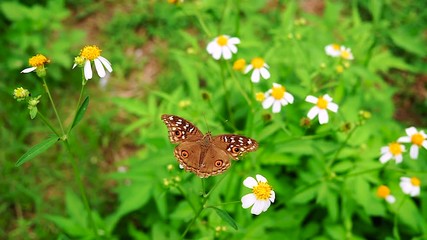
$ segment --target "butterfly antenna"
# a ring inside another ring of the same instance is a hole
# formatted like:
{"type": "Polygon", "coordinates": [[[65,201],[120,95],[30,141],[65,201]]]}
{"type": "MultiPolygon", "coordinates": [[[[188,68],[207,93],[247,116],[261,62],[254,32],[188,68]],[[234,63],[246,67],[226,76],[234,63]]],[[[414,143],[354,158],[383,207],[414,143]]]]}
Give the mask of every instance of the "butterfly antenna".
{"type": "Polygon", "coordinates": [[[208,131],[206,132],[210,133],[211,132],[207,123],[206,116],[206,114],[203,114],[203,117],[205,121],[206,128],[208,131]]]}

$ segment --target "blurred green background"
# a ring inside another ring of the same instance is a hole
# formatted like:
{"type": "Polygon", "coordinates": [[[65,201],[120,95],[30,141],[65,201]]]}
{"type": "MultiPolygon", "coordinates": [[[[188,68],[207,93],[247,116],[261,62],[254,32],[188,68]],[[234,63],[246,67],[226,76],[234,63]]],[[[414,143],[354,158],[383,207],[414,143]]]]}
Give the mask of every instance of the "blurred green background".
{"type": "MultiPolygon", "coordinates": [[[[399,173],[418,173],[422,182],[426,183],[427,154],[421,150],[419,162],[412,162],[391,173],[383,170],[349,180],[345,177],[364,163],[363,171],[378,167],[379,149],[404,134],[404,129],[412,125],[424,130],[427,124],[426,55],[427,2],[421,1],[376,0],[372,1],[314,1],[308,0],[288,1],[260,0],[240,1],[185,1],[179,4],[156,0],[93,1],[89,0],[68,1],[64,0],[28,1],[1,0],[0,5],[0,194],[0,239],[92,239],[68,156],[59,144],[20,167],[15,167],[15,161],[31,147],[51,133],[39,119],[30,120],[26,106],[15,101],[12,95],[14,89],[21,86],[29,89],[34,95],[43,94],[43,86],[35,74],[20,74],[32,56],[40,52],[52,60],[48,67],[48,82],[59,111],[66,123],[70,123],[81,85],[80,70],[71,70],[74,58],[85,45],[98,45],[115,70],[104,82],[96,76],[87,83],[86,94],[92,98],[86,115],[70,137],[73,152],[78,156],[101,239],[178,239],[194,215],[179,189],[164,185],[165,178],[176,182],[193,202],[200,202],[200,180],[192,174],[180,171],[173,156],[173,145],[169,143],[166,128],[159,118],[162,113],[178,114],[193,122],[205,133],[208,129],[215,135],[225,132],[241,133],[256,138],[261,146],[259,151],[234,164],[212,198],[218,202],[238,201],[247,191],[242,186],[242,179],[260,172],[269,179],[277,193],[277,200],[267,212],[255,218],[238,203],[224,207],[238,224],[240,229],[235,230],[214,213],[207,211],[187,235],[188,239],[356,239],[427,239],[427,198],[410,199],[400,205],[408,208],[389,207],[374,195],[377,185],[390,183],[392,190],[398,191],[399,173]],[[309,107],[295,104],[275,116],[254,100],[255,91],[267,91],[273,81],[283,83],[303,103],[305,95],[318,91],[330,78],[334,85],[329,89],[341,110],[331,125],[305,129],[299,124],[309,107]],[[239,56],[248,59],[263,55],[271,68],[272,78],[251,89],[249,76],[240,74],[237,78],[251,99],[249,107],[234,82],[222,89],[220,65],[205,52],[206,44],[219,34],[228,34],[240,37],[239,56]],[[336,41],[351,48],[355,56],[354,63],[340,75],[335,72],[336,64],[324,54],[323,47],[336,41]],[[342,164],[334,172],[343,178],[314,182],[329,175],[323,172],[323,157],[333,156],[337,151],[342,164]],[[370,111],[373,117],[348,140],[342,126],[354,127],[360,110],[370,111]],[[286,202],[307,186],[315,186],[294,201],[286,202]],[[344,151],[335,147],[344,142],[344,151]],[[309,139],[298,138],[305,135],[315,136],[309,139]],[[228,226],[224,232],[216,226],[228,226]],[[327,69],[317,71],[322,63],[327,69]],[[171,171],[167,169],[169,163],[175,168],[171,171]],[[233,118],[228,112],[233,108],[233,118]]],[[[50,118],[55,118],[45,97],[38,107],[50,118]]],[[[207,186],[213,186],[221,177],[207,179],[207,186]]]]}

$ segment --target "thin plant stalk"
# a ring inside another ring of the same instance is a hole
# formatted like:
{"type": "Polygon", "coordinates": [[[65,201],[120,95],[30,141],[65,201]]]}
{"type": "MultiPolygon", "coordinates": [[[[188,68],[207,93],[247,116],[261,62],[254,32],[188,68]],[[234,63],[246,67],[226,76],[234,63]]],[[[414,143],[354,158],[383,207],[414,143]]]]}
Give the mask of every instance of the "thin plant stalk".
{"type": "Polygon", "coordinates": [[[50,92],[48,86],[46,82],[45,77],[42,77],[43,83],[43,85],[47,94],[49,98],[53,109],[59,124],[61,131],[62,135],[61,139],[65,137],[65,133],[64,128],[62,124],[62,122],[55,105],[50,92]]]}

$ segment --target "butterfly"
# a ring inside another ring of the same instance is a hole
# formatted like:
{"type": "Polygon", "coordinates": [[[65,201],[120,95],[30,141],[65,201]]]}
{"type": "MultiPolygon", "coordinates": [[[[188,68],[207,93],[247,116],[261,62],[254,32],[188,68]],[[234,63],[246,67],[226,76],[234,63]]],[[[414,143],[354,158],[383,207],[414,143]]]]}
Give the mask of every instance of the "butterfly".
{"type": "Polygon", "coordinates": [[[186,171],[194,172],[197,176],[204,178],[222,173],[228,169],[231,165],[230,158],[236,160],[245,153],[257,150],[258,144],[255,140],[244,136],[232,134],[225,134],[214,136],[209,132],[204,135],[195,125],[181,117],[173,115],[163,114],[161,118],[168,128],[169,140],[174,144],[179,144],[175,147],[174,154],[186,171]]]}

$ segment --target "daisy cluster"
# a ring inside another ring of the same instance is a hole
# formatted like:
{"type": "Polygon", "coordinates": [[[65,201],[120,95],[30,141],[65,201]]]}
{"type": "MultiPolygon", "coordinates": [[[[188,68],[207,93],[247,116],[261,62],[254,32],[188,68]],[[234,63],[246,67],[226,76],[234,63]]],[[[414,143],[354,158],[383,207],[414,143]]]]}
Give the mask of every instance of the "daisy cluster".
{"type": "MultiPolygon", "coordinates": [[[[262,103],[262,108],[267,109],[272,108],[272,113],[279,113],[282,107],[294,103],[294,96],[282,85],[278,83],[273,83],[272,88],[264,92],[260,92],[256,93],[256,100],[262,103]]],[[[305,99],[306,102],[314,104],[307,113],[307,117],[311,120],[318,117],[319,124],[325,124],[329,122],[328,110],[337,113],[339,106],[333,102],[333,98],[329,94],[324,94],[317,97],[309,94],[305,99]]],[[[228,35],[220,35],[212,40],[207,46],[206,51],[216,60],[222,59],[227,60],[232,59],[232,55],[237,53],[238,49],[236,45],[240,43],[240,39],[236,37],[231,37],[228,35]]],[[[246,60],[242,58],[236,60],[233,65],[233,69],[247,74],[251,72],[250,80],[254,83],[259,83],[261,79],[268,80],[271,76],[269,69],[270,67],[262,57],[255,57],[246,66],[246,60]]],[[[325,48],[328,55],[335,56],[340,56],[345,59],[350,60],[354,58],[349,48],[335,44],[331,44],[325,48]],[[335,48],[336,52],[332,52],[335,48]]]]}
{"type": "MultiPolygon", "coordinates": [[[[415,127],[410,127],[405,130],[406,135],[398,138],[397,141],[389,143],[387,146],[383,146],[380,150],[381,154],[379,160],[383,165],[393,159],[397,165],[403,162],[403,153],[406,152],[406,146],[402,144],[409,144],[409,157],[414,160],[418,159],[420,147],[421,148],[427,149],[427,137],[426,133],[422,130],[418,131],[415,127]]],[[[403,192],[408,195],[412,197],[420,195],[420,190],[421,182],[419,178],[415,177],[400,177],[400,186],[403,192]]],[[[393,195],[391,195],[390,191],[387,186],[383,185],[378,188],[377,195],[382,198],[386,199],[389,203],[393,203],[395,199],[393,195]]]]}

